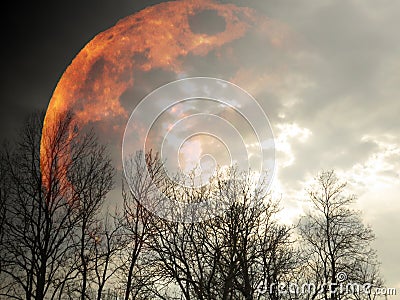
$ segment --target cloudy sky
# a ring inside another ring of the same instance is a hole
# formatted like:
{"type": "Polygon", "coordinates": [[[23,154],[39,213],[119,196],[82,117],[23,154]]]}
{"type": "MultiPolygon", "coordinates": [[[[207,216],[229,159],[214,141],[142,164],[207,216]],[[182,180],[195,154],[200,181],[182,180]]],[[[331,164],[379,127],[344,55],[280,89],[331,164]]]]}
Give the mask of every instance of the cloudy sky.
{"type": "Polygon", "coordinates": [[[301,45],[290,69],[294,69],[293,75],[287,78],[287,85],[282,90],[282,106],[278,113],[282,118],[276,121],[274,130],[279,151],[278,164],[278,180],[286,191],[291,190],[296,193],[294,197],[283,196],[286,206],[301,207],[301,201],[296,201],[296,197],[301,197],[301,187],[321,169],[333,168],[349,182],[349,188],[359,196],[357,206],[363,211],[365,221],[374,229],[377,239],[375,244],[382,264],[382,271],[388,287],[400,287],[399,241],[400,215],[400,122],[398,116],[400,112],[400,40],[396,31],[400,26],[400,3],[395,1],[355,1],[277,1],[259,6],[268,14],[290,25],[298,33],[301,45]]]}
{"type": "MultiPolygon", "coordinates": [[[[322,1],[302,0],[244,1],[220,1],[254,8],[268,17],[287,26],[291,42],[283,56],[278,53],[264,53],[265,49],[256,48],[245,50],[257,57],[269,56],[264,60],[273,66],[269,72],[267,63],[247,70],[236,80],[260,101],[270,120],[277,148],[277,171],[273,189],[282,192],[284,211],[282,217],[285,221],[295,219],[302,210],[305,196],[304,188],[319,170],[334,168],[341,177],[349,182],[349,191],[358,194],[357,207],[363,211],[364,220],[371,225],[376,234],[375,246],[382,264],[382,271],[387,287],[400,287],[400,256],[399,252],[400,204],[397,197],[400,193],[400,122],[398,116],[400,112],[400,42],[397,31],[400,26],[400,2],[392,0],[326,0],[322,1]]],[[[82,3],[76,1],[45,3],[13,3],[2,22],[9,35],[3,36],[0,111],[1,138],[9,138],[15,135],[25,116],[35,110],[45,109],[62,73],[82,47],[98,33],[110,27],[120,19],[148,6],[163,1],[101,1],[87,0],[82,3]]]]}

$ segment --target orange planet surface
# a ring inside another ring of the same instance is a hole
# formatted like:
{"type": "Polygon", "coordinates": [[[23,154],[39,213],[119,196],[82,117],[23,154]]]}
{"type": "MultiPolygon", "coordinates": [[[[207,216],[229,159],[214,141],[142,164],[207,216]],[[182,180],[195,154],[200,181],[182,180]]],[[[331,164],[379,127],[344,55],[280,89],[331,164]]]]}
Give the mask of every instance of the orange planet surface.
{"type": "Polygon", "coordinates": [[[264,78],[270,79],[274,69],[279,68],[269,59],[287,47],[289,31],[285,25],[264,16],[249,8],[203,0],[171,1],[152,6],[121,20],[114,26],[94,37],[77,55],[65,71],[55,89],[45,116],[41,146],[41,159],[42,171],[46,177],[45,167],[49,149],[46,144],[59,117],[69,111],[73,113],[74,118],[69,130],[94,128],[101,141],[109,145],[117,167],[121,166],[121,141],[128,118],[135,107],[143,97],[156,88],[173,80],[194,76],[208,76],[221,78],[250,89],[257,85],[265,84],[264,78]]]}

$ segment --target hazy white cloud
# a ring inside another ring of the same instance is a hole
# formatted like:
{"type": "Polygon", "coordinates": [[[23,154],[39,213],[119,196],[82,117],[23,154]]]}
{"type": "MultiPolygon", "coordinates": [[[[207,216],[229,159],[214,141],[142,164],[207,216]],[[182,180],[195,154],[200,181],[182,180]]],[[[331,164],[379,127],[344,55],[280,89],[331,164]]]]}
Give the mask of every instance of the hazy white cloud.
{"type": "Polygon", "coordinates": [[[282,0],[278,1],[256,1],[254,6],[270,17],[286,23],[295,31],[296,42],[287,56],[276,56],[276,64],[283,67],[268,70],[261,64],[259,69],[251,70],[255,74],[263,74],[247,84],[267,113],[274,129],[277,151],[277,170],[273,188],[278,195],[282,195],[282,221],[294,219],[301,213],[306,195],[304,188],[321,169],[336,169],[341,177],[349,182],[349,190],[359,196],[357,207],[363,211],[365,220],[373,227],[377,238],[375,245],[382,263],[382,271],[388,287],[400,286],[399,252],[400,242],[397,238],[400,225],[400,203],[397,198],[400,193],[400,124],[399,120],[400,106],[400,41],[398,37],[400,2],[387,0],[381,1],[366,0],[320,1],[307,0],[301,1],[282,0]]]}

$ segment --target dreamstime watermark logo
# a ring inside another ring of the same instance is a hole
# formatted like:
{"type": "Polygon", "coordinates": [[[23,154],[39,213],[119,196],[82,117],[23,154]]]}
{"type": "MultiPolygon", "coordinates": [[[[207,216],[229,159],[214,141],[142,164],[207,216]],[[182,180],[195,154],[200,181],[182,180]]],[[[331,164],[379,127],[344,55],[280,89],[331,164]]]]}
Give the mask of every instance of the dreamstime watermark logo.
{"type": "MultiPolygon", "coordinates": [[[[122,152],[123,167],[128,184],[133,192],[137,189],[138,177],[132,164],[133,157],[139,155],[143,165],[147,166],[146,171],[150,177],[154,175],[148,168],[146,153],[157,153],[162,161],[163,174],[168,178],[168,182],[174,185],[176,189],[199,189],[210,184],[215,177],[229,174],[228,170],[234,168],[239,171],[247,172],[256,186],[262,183],[267,190],[273,177],[275,158],[275,145],[269,120],[258,102],[248,93],[237,85],[220,79],[204,77],[181,79],[167,84],[153,91],[138,104],[132,113],[126,127],[123,139],[122,152]]],[[[164,186],[154,180],[152,186],[145,191],[151,191],[151,197],[145,197],[147,202],[141,204],[160,217],[171,221],[188,222],[197,222],[211,218],[223,211],[216,198],[211,195],[200,201],[179,201],[168,196],[164,186]]],[[[136,157],[134,164],[138,164],[136,157]]]]}
{"type": "Polygon", "coordinates": [[[278,283],[274,282],[270,284],[266,283],[262,283],[256,288],[256,293],[260,295],[270,294],[287,295],[303,295],[307,294],[310,295],[323,294],[334,295],[332,294],[341,295],[372,295],[379,296],[396,295],[396,288],[376,287],[369,283],[365,283],[349,282],[346,272],[339,272],[336,276],[336,282],[325,282],[317,284],[306,282],[301,284],[293,282],[282,282],[278,283]]]}
{"type": "Polygon", "coordinates": [[[342,282],[346,281],[347,279],[347,274],[344,272],[339,272],[336,276],[336,278],[339,283],[342,282]]]}

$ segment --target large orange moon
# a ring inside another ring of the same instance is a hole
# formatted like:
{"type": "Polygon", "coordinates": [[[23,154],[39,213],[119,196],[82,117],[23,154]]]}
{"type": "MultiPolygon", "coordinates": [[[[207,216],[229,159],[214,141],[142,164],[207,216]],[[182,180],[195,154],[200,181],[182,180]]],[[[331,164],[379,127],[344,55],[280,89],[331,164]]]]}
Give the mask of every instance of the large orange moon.
{"type": "MultiPolygon", "coordinates": [[[[50,100],[44,122],[41,146],[41,163],[45,162],[49,149],[44,145],[59,117],[69,110],[74,114],[74,122],[70,127],[71,133],[76,127],[83,128],[90,127],[94,128],[101,140],[111,146],[114,163],[119,167],[121,158],[120,154],[122,136],[125,126],[132,111],[141,99],[152,90],[172,80],[194,76],[211,76],[221,78],[249,88],[249,78],[253,75],[252,84],[265,75],[253,72],[259,65],[265,64],[270,51],[282,51],[286,46],[288,31],[284,25],[259,14],[255,10],[230,4],[222,4],[206,0],[188,0],[167,2],[149,7],[121,20],[114,26],[94,37],[77,55],[65,71],[58,83],[50,100]]],[[[268,73],[274,66],[269,66],[268,73]]]]}

